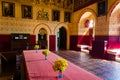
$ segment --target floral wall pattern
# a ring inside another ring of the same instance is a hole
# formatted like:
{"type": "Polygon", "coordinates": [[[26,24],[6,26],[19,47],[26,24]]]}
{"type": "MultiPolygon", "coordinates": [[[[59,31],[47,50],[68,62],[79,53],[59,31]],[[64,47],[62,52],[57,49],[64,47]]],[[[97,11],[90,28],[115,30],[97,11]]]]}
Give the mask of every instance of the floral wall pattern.
{"type": "MultiPolygon", "coordinates": [[[[14,7],[15,7],[14,11],[15,11],[14,17],[6,16],[2,16],[3,12],[2,14],[2,6],[0,6],[0,34],[4,34],[19,33],[25,33],[34,34],[34,31],[35,27],[42,23],[48,25],[51,29],[53,33],[49,33],[52,34],[56,33],[53,31],[57,24],[61,23],[59,22],[64,22],[64,15],[65,9],[61,9],[62,8],[63,8],[65,4],[74,5],[68,0],[10,0],[12,1],[7,0],[4,2],[16,4],[15,5],[14,7]],[[61,17],[60,17],[60,21],[52,21],[52,16],[55,16],[52,13],[53,8],[54,10],[58,10],[60,12],[60,16],[63,16],[61,17]],[[25,9],[26,11],[26,7],[31,10],[31,14],[30,18],[26,17],[24,19],[23,15],[24,10],[25,9]],[[24,4],[24,9],[22,7],[24,4]],[[63,5],[62,7],[60,6],[63,5]]],[[[67,9],[66,10],[69,12],[71,12],[71,10],[67,9]]],[[[5,0],[1,0],[0,3],[1,3],[5,0]]]]}

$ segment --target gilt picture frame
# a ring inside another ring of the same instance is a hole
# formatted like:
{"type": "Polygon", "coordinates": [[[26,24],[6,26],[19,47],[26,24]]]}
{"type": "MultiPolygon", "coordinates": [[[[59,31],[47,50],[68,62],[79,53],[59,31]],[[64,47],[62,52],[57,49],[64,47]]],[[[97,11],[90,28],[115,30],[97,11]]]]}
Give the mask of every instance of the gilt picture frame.
{"type": "Polygon", "coordinates": [[[107,11],[107,1],[109,0],[99,0],[98,3],[98,16],[106,15],[107,11]]]}
{"type": "Polygon", "coordinates": [[[69,12],[64,12],[64,22],[71,22],[71,13],[69,12]]]}
{"type": "Polygon", "coordinates": [[[9,17],[15,17],[15,3],[2,1],[2,16],[9,17]]]}
{"type": "Polygon", "coordinates": [[[23,5],[21,6],[22,12],[22,18],[25,18],[32,19],[32,6],[27,5],[23,5]]]}
{"type": "Polygon", "coordinates": [[[52,13],[52,20],[55,21],[60,21],[60,11],[58,10],[53,10],[52,13]]]}

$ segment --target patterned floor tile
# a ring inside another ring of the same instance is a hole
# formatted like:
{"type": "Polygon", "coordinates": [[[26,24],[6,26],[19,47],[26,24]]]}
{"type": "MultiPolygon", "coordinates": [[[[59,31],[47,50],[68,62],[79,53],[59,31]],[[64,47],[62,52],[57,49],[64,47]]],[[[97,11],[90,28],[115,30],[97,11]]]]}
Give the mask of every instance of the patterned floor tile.
{"type": "Polygon", "coordinates": [[[82,52],[76,51],[58,51],[54,53],[57,53],[55,54],[62,56],[62,57],[67,59],[76,65],[94,74],[104,79],[105,80],[120,80],[120,75],[119,77],[120,73],[120,64],[119,62],[104,60],[106,59],[100,59],[94,58],[87,54],[82,52]]]}

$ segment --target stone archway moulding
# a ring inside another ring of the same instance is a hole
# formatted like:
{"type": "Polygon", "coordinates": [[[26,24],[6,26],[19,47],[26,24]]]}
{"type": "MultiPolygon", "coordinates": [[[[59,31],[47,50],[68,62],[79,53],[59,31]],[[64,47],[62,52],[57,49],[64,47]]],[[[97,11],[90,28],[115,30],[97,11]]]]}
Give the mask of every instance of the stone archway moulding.
{"type": "Polygon", "coordinates": [[[95,18],[95,23],[97,19],[97,16],[94,10],[93,10],[89,8],[86,8],[82,10],[79,16],[78,24],[80,21],[80,20],[84,13],[89,12],[93,13],[92,14],[95,18]]]}
{"type": "Polygon", "coordinates": [[[36,25],[33,31],[33,34],[37,35],[36,36],[36,43],[38,40],[38,34],[40,29],[43,28],[47,31],[48,36],[47,37],[48,43],[47,41],[48,47],[49,50],[49,35],[51,34],[51,30],[49,26],[47,24],[41,23],[37,25],[36,25]]]}
{"type": "MultiPolygon", "coordinates": [[[[90,9],[90,8],[85,8],[85,9],[81,10],[80,14],[79,14],[79,20],[78,20],[78,35],[80,30],[79,24],[81,24],[82,16],[85,15],[86,12],[88,12],[91,13],[92,16],[93,16],[93,19],[94,19],[93,32],[95,37],[95,27],[97,23],[96,22],[97,22],[97,15],[96,12],[93,9],[90,9]]],[[[86,29],[84,28],[86,32],[86,29]]],[[[87,30],[88,30],[88,29],[87,30]]]]}
{"type": "Polygon", "coordinates": [[[113,3],[112,8],[111,6],[108,12],[107,17],[108,19],[112,14],[112,13],[115,8],[120,2],[120,0],[116,0],[118,1],[115,1],[115,3],[113,3]]]}
{"type": "Polygon", "coordinates": [[[59,28],[64,27],[66,30],[68,35],[69,30],[68,32],[68,28],[66,24],[64,23],[59,23],[59,25],[58,23],[54,29],[54,34],[56,34],[56,32],[57,32],[59,28]]]}
{"type": "MultiPolygon", "coordinates": [[[[114,1],[114,2],[111,7],[110,7],[108,12],[107,17],[109,24],[109,36],[114,35],[119,36],[119,26],[118,19],[119,21],[119,16],[118,16],[120,12],[119,13],[120,7],[120,0],[118,0],[114,1]],[[115,29],[115,30],[112,29],[116,28],[115,29]]],[[[108,39],[111,40],[111,38],[108,39]]]]}
{"type": "Polygon", "coordinates": [[[33,34],[38,34],[40,29],[43,28],[47,31],[48,34],[51,34],[51,30],[49,26],[47,24],[41,23],[37,25],[36,25],[33,31],[33,34]]]}

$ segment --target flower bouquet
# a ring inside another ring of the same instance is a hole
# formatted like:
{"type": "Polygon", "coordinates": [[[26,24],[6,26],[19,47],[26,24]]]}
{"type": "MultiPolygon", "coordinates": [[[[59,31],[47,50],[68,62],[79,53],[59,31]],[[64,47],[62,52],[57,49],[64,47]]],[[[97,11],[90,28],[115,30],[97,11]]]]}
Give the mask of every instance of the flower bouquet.
{"type": "Polygon", "coordinates": [[[34,47],[34,49],[39,49],[39,45],[36,44],[34,47]]]}
{"type": "Polygon", "coordinates": [[[58,78],[62,78],[63,76],[62,77],[62,72],[66,69],[68,65],[67,60],[60,58],[58,58],[54,63],[54,65],[52,66],[54,70],[55,71],[59,71],[59,73],[58,78]]]}
{"type": "Polygon", "coordinates": [[[39,45],[36,44],[34,47],[34,48],[36,51],[37,54],[37,50],[40,48],[39,45]]]}
{"type": "Polygon", "coordinates": [[[47,57],[50,52],[47,48],[45,51],[44,49],[42,53],[44,54],[42,55],[45,55],[45,60],[47,60],[47,57]]]}

